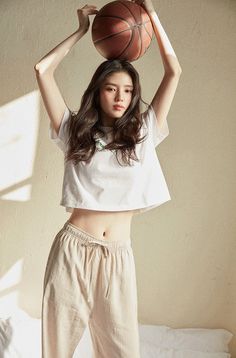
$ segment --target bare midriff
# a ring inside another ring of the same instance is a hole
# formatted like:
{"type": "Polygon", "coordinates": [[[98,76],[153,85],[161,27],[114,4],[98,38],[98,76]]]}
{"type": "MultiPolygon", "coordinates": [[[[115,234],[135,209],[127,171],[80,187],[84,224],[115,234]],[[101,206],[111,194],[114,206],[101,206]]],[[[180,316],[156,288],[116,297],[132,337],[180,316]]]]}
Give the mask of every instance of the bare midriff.
{"type": "Polygon", "coordinates": [[[78,208],[74,208],[73,212],[68,221],[73,225],[86,232],[96,238],[100,240],[118,241],[123,240],[130,239],[131,220],[134,214],[134,210],[124,211],[100,211],[90,210],[78,208]]]}

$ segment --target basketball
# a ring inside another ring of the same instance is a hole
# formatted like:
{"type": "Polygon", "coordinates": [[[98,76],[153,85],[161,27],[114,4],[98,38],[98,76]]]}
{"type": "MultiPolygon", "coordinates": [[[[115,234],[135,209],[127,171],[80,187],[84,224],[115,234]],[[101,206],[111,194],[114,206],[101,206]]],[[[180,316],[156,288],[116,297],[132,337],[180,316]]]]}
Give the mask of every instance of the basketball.
{"type": "Polygon", "coordinates": [[[98,52],[105,58],[110,60],[113,59],[124,59],[130,61],[135,61],[145,54],[152,40],[153,30],[150,18],[145,10],[139,5],[133,2],[126,0],[116,0],[107,4],[100,9],[96,15],[92,24],[92,40],[98,52]]]}

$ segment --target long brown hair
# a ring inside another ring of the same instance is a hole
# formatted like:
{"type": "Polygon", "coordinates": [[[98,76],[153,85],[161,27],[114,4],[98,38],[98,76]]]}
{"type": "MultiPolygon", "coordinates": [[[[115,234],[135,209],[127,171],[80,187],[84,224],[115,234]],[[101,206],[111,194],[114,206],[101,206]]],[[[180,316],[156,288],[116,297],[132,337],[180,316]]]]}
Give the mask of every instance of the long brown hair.
{"type": "Polygon", "coordinates": [[[106,60],[97,68],[87,88],[82,97],[79,111],[76,113],[71,112],[71,116],[68,122],[68,149],[65,157],[66,161],[72,160],[76,164],[80,161],[84,161],[88,162],[94,154],[96,149],[95,135],[105,135],[104,130],[99,126],[102,126],[100,115],[99,92],[101,85],[107,76],[115,72],[126,72],[131,76],[133,84],[132,101],[122,117],[116,120],[112,128],[113,140],[103,148],[107,150],[115,150],[117,160],[120,164],[117,154],[120,152],[124,164],[131,165],[131,159],[139,162],[135,150],[135,145],[143,140],[146,136],[140,137],[140,131],[142,124],[142,120],[140,110],[141,101],[146,104],[141,97],[141,90],[139,78],[139,74],[130,62],[123,60],[106,60]]]}

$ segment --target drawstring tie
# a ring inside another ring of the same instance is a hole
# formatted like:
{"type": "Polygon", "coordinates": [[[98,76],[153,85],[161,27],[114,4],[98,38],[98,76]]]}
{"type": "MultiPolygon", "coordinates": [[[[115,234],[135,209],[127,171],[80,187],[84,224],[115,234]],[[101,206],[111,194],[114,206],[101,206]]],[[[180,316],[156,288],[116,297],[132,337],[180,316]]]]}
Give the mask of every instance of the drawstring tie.
{"type": "MultiPolygon", "coordinates": [[[[109,248],[107,246],[98,244],[99,243],[91,242],[89,243],[84,243],[81,245],[86,246],[100,246],[105,258],[107,258],[109,253],[109,248]]],[[[92,300],[91,293],[92,289],[91,284],[91,276],[87,286],[88,296],[88,302],[91,302],[92,300]]],[[[109,293],[110,284],[109,279],[105,268],[104,273],[104,274],[106,277],[107,286],[106,291],[105,297],[107,297],[108,291],[109,293]]]]}
{"type": "MultiPolygon", "coordinates": [[[[107,286],[105,292],[105,297],[107,298],[110,288],[110,281],[108,275],[106,267],[104,270],[104,275],[106,276],[106,280],[105,281],[107,286]]],[[[105,257],[107,258],[109,251],[108,247],[102,245],[101,247],[105,257]]]]}
{"type": "Polygon", "coordinates": [[[105,257],[107,257],[109,252],[109,249],[105,246],[101,245],[101,247],[105,257]]]}

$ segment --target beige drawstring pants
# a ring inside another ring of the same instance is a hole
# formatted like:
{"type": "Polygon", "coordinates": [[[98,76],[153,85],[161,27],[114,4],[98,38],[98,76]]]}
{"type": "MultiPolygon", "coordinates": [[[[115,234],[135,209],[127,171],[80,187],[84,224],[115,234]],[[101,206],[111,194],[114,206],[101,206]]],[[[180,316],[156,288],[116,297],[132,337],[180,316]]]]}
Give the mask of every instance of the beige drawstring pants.
{"type": "Polygon", "coordinates": [[[47,261],[44,279],[42,307],[42,358],[71,358],[88,324],[93,347],[93,358],[140,358],[138,321],[137,314],[137,294],[135,264],[130,240],[109,241],[97,239],[88,233],[77,227],[67,221],[57,234],[52,244],[47,261]]]}

